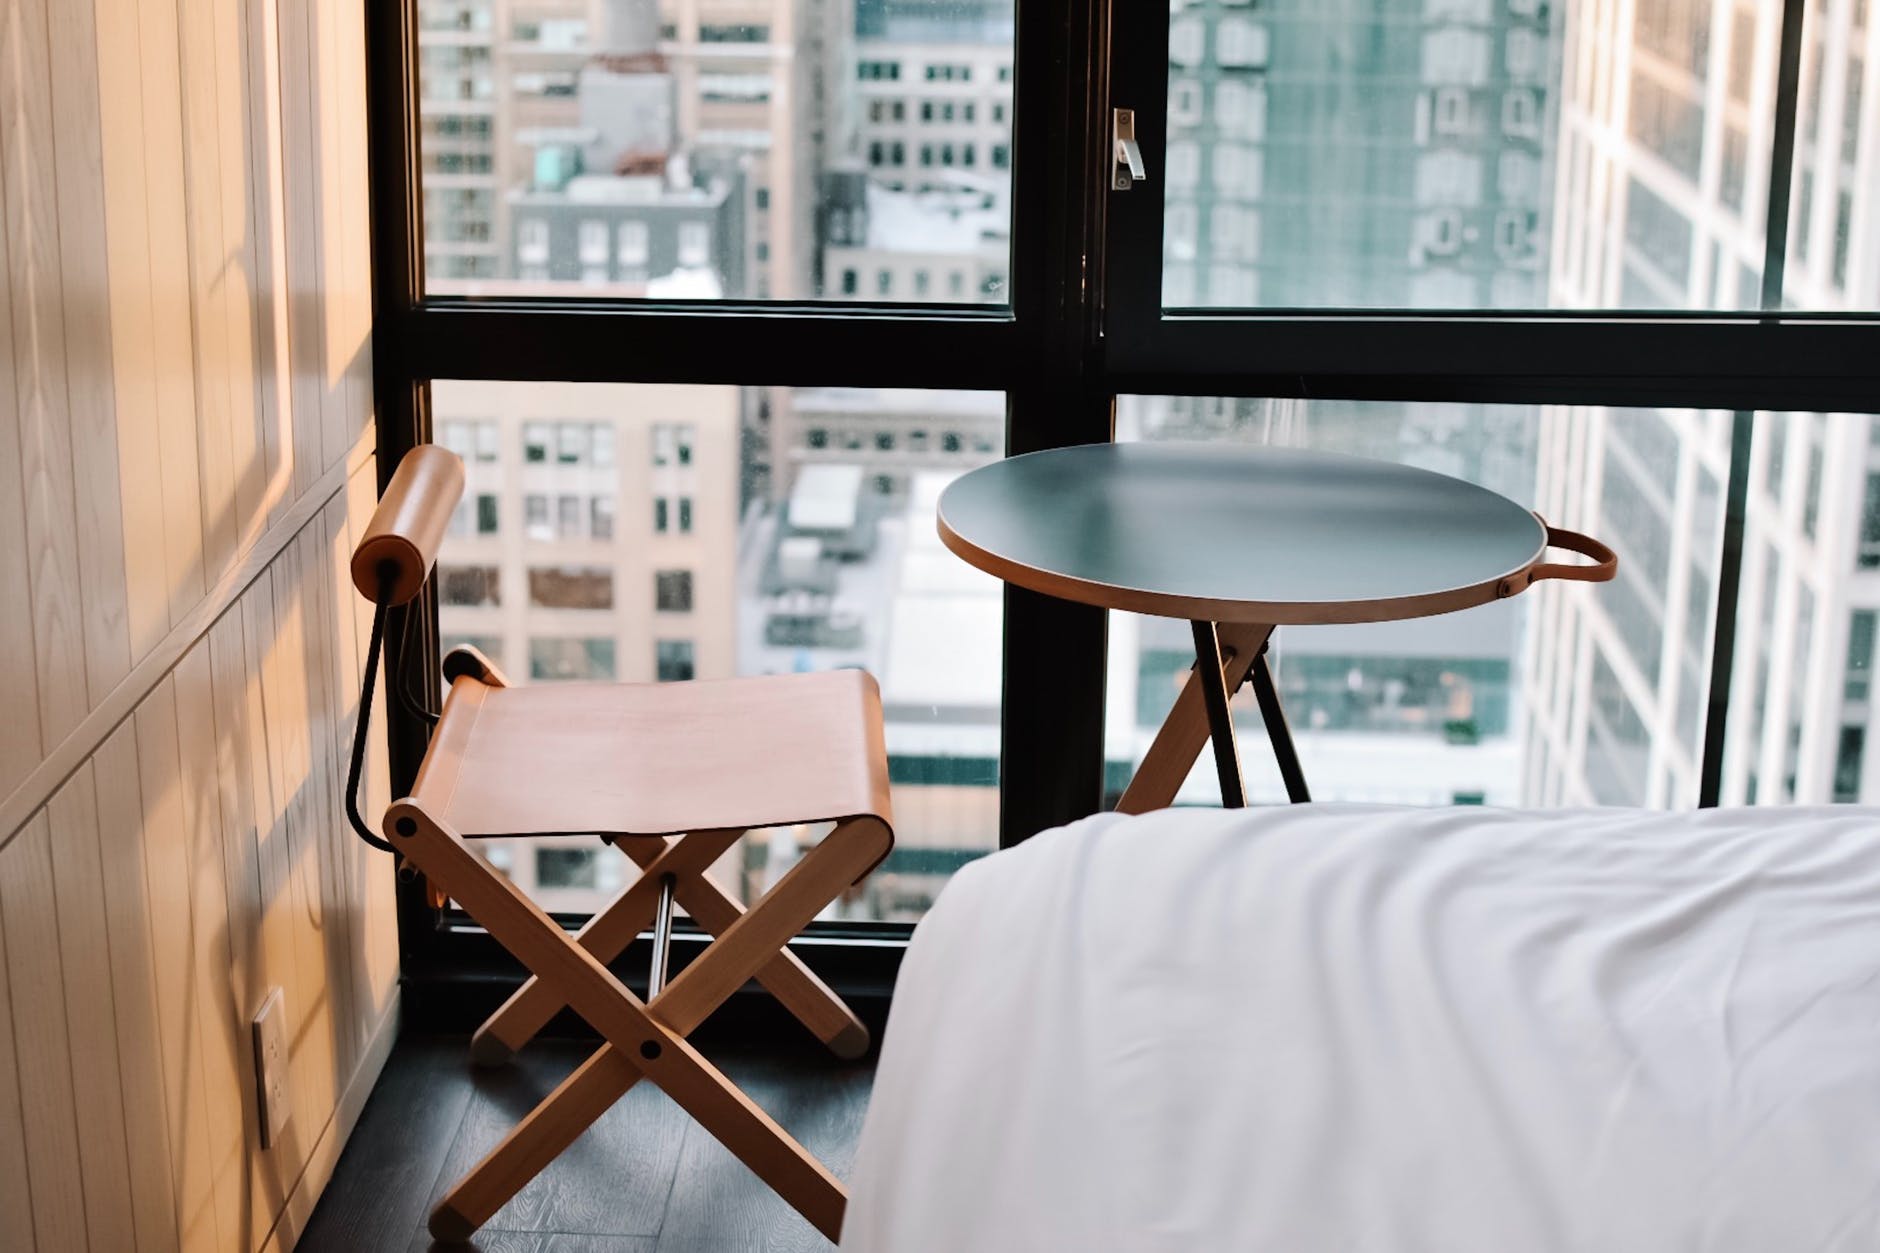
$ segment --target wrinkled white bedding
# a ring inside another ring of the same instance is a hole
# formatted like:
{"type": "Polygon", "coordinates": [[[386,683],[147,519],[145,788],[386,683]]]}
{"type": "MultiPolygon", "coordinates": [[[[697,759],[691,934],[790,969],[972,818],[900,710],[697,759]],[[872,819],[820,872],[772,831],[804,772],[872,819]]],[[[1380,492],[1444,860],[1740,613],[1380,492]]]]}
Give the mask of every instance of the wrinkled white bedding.
{"type": "Polygon", "coordinates": [[[1524,812],[1319,805],[1229,813],[1195,810],[1085,820],[965,868],[918,929],[903,968],[858,1153],[842,1247],[855,1253],[1424,1250],[1451,1253],[1880,1250],[1880,811],[1839,808],[1652,813],[1618,810],[1524,812]]]}

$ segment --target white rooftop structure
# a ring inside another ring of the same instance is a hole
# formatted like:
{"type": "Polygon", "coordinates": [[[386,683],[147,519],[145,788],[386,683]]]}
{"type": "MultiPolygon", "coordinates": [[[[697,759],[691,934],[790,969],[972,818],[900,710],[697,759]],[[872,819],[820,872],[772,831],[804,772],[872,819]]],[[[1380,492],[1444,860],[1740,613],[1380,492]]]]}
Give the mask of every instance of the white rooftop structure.
{"type": "Polygon", "coordinates": [[[789,518],[792,527],[799,530],[844,532],[850,530],[856,523],[864,472],[862,466],[850,464],[817,464],[806,466],[799,472],[790,497],[789,518]]]}

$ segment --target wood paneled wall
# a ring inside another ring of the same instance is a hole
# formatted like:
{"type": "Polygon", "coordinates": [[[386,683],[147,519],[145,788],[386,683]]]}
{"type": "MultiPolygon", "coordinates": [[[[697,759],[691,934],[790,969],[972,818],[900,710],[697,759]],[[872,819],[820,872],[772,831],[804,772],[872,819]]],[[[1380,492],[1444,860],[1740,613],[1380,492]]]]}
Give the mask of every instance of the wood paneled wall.
{"type": "MultiPolygon", "coordinates": [[[[373,506],[369,280],[364,153],[363,0],[0,0],[0,578],[0,1249],[139,1251],[291,1247],[388,1048],[397,1009],[392,868],[348,831],[340,804],[369,617],[345,575],[346,553],[373,506]],[[272,987],[285,989],[292,1116],[280,1144],[262,1149],[248,1023],[272,987]]],[[[384,803],[383,754],[373,753],[373,805],[384,803]]]]}

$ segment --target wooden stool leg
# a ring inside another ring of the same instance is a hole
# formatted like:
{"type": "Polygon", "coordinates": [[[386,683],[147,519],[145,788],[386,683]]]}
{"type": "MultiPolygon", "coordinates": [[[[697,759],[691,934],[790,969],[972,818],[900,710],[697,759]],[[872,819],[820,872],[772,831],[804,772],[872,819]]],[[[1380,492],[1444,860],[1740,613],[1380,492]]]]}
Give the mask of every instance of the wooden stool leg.
{"type": "Polygon", "coordinates": [[[444,883],[454,898],[545,983],[552,986],[609,1041],[450,1193],[432,1216],[431,1230],[438,1238],[463,1240],[644,1072],[831,1240],[838,1237],[845,1197],[839,1182],[686,1042],[683,1037],[890,847],[888,828],[873,817],[844,822],[702,955],[675,978],[654,1007],[644,1006],[588,952],[578,945],[512,884],[480,863],[458,837],[410,801],[400,801],[387,814],[387,829],[424,871],[444,883]]]}
{"type": "MultiPolygon", "coordinates": [[[[786,947],[756,972],[756,979],[840,1059],[851,1060],[864,1056],[871,1040],[867,1029],[843,1001],[786,947]]],[[[742,906],[704,873],[680,880],[677,890],[678,902],[696,922],[714,936],[721,936],[745,912],[742,906]]],[[[650,847],[624,841],[619,846],[650,875],[658,854],[650,847]]]]}
{"type": "MultiPolygon", "coordinates": [[[[642,875],[576,933],[574,940],[603,963],[612,962],[653,919],[659,892],[659,876],[671,872],[683,882],[700,874],[744,834],[741,829],[721,832],[702,832],[678,838],[635,840],[645,845],[642,875]]],[[[545,984],[532,976],[472,1035],[471,1058],[481,1066],[505,1065],[566,1003],[545,984]]]]}
{"type": "MultiPolygon", "coordinates": [[[[1209,726],[1199,674],[1191,671],[1143,760],[1117,804],[1117,813],[1138,814],[1169,806],[1209,738],[1209,726]]],[[[1230,695],[1242,684],[1273,628],[1265,625],[1224,623],[1217,628],[1221,650],[1229,655],[1222,669],[1227,690],[1230,695]]]]}

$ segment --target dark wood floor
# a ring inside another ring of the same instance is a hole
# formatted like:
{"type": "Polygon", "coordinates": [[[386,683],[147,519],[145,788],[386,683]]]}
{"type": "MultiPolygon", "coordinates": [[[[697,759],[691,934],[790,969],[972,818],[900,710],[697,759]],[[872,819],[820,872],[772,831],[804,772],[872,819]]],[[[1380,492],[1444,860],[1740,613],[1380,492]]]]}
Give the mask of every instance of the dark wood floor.
{"type": "MultiPolygon", "coordinates": [[[[491,1072],[471,1068],[464,1039],[405,1038],[391,1057],[298,1249],[303,1253],[414,1253],[423,1249],[472,1247],[494,1253],[800,1253],[832,1247],[654,1086],[640,1083],[543,1174],[498,1213],[471,1246],[433,1246],[423,1225],[433,1202],[590,1051],[592,1045],[546,1040],[533,1043],[514,1067],[491,1072]]],[[[872,1082],[872,1062],[841,1063],[823,1054],[754,1055],[707,1050],[717,1064],[839,1176],[846,1177],[872,1082]]]]}

